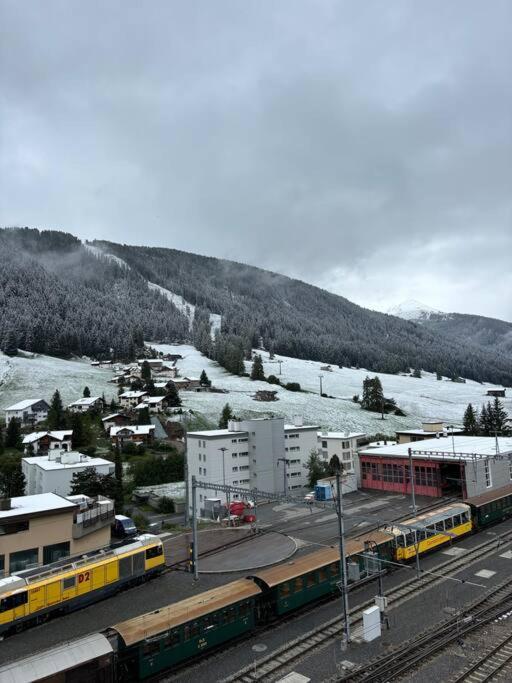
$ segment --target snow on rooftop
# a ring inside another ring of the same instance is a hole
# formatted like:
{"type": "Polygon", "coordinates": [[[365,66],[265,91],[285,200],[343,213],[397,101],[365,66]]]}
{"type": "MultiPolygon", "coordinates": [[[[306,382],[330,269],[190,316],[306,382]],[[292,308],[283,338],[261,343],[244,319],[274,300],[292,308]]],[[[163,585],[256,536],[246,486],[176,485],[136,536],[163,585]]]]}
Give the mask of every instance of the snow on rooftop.
{"type": "Polygon", "coordinates": [[[120,413],[114,413],[102,418],[102,422],[104,422],[119,416],[124,416],[120,413]]]}
{"type": "Polygon", "coordinates": [[[249,431],[234,431],[227,429],[216,429],[214,430],[205,430],[189,432],[187,433],[187,437],[208,437],[206,438],[224,437],[229,436],[234,437],[238,435],[247,435],[249,431]]]}
{"type": "Polygon", "coordinates": [[[23,514],[31,514],[58,509],[71,508],[75,508],[75,504],[54,493],[42,493],[44,494],[31,495],[11,498],[11,510],[0,511],[0,519],[16,516],[23,514]]]}
{"type": "Polygon", "coordinates": [[[46,471],[51,471],[77,468],[101,466],[105,465],[114,466],[111,461],[97,457],[91,457],[76,451],[70,451],[61,455],[59,459],[51,459],[47,456],[29,456],[21,459],[28,464],[37,466],[46,471]]]}
{"type": "Polygon", "coordinates": [[[93,397],[84,397],[76,401],[72,402],[69,406],[90,405],[91,405],[102,398],[100,397],[97,396],[93,397]]]}
{"type": "Polygon", "coordinates": [[[23,400],[4,409],[7,411],[17,411],[26,409],[39,402],[44,401],[41,397],[37,399],[29,399],[23,400]]]}
{"type": "Polygon", "coordinates": [[[401,457],[408,457],[410,447],[413,457],[424,458],[426,451],[431,458],[441,457],[447,459],[470,459],[473,455],[490,457],[499,454],[512,454],[512,437],[489,437],[467,436],[455,436],[453,440],[436,438],[423,440],[419,442],[393,445],[389,443],[380,447],[376,448],[371,444],[360,451],[361,454],[366,455],[401,457]]]}
{"type": "Polygon", "coordinates": [[[73,430],[60,430],[56,431],[46,431],[34,432],[27,435],[23,438],[22,444],[33,443],[37,441],[47,435],[51,438],[56,439],[61,441],[73,435],[73,430]]]}
{"type": "Polygon", "coordinates": [[[318,431],[317,433],[319,438],[326,439],[351,439],[359,437],[363,437],[367,435],[362,432],[350,432],[332,431],[326,432],[318,431]]]}
{"type": "Polygon", "coordinates": [[[128,425],[124,426],[116,426],[110,428],[110,437],[116,436],[119,432],[124,430],[129,432],[133,435],[146,435],[151,433],[155,429],[155,425],[128,425]]]}
{"type": "Polygon", "coordinates": [[[143,396],[147,395],[147,392],[142,391],[130,390],[125,392],[120,395],[120,398],[139,398],[143,396]]]}

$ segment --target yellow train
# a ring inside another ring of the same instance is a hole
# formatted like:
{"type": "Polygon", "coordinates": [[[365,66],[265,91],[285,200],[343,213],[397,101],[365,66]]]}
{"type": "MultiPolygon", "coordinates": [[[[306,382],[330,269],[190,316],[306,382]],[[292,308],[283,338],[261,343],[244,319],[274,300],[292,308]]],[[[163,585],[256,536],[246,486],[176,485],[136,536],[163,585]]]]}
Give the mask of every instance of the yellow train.
{"type": "Polygon", "coordinates": [[[395,537],[394,544],[394,559],[398,561],[408,560],[417,554],[428,552],[443,544],[449,543],[459,537],[472,532],[473,526],[470,506],[462,503],[454,503],[405,521],[398,526],[393,526],[389,529],[395,537]]]}
{"type": "Polygon", "coordinates": [[[0,635],[10,631],[19,632],[24,628],[46,620],[55,612],[67,612],[97,601],[129,585],[139,583],[162,570],[165,563],[162,542],[158,537],[148,534],[137,536],[132,542],[114,549],[101,550],[74,558],[66,558],[50,565],[20,572],[0,580],[0,635]]]}

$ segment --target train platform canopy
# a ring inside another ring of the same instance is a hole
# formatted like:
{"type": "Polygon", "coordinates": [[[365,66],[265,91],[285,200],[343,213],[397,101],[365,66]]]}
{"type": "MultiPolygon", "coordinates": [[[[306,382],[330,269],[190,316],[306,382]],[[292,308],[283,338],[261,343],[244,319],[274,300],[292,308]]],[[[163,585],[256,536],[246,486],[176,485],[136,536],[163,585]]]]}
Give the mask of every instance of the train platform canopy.
{"type": "Polygon", "coordinates": [[[99,657],[112,654],[112,648],[109,642],[103,635],[96,633],[78,639],[74,641],[65,643],[49,650],[44,651],[0,667],[0,682],[5,683],[31,683],[42,680],[52,680],[64,671],[86,663],[95,657],[99,657]]]}
{"type": "Polygon", "coordinates": [[[388,457],[393,458],[408,458],[410,449],[413,458],[424,459],[442,460],[471,461],[476,458],[495,457],[497,454],[503,456],[510,454],[512,457],[512,437],[497,437],[465,436],[455,435],[453,439],[439,438],[428,439],[418,442],[383,446],[379,448],[361,449],[360,456],[366,456],[370,458],[388,457]]]}
{"type": "Polygon", "coordinates": [[[260,594],[261,590],[254,582],[246,579],[241,579],[211,590],[200,593],[194,596],[132,619],[116,624],[112,628],[118,632],[127,647],[133,644],[160,634],[165,631],[232,605],[260,594]]]}
{"type": "Polygon", "coordinates": [[[478,507],[510,495],[512,495],[512,484],[511,484],[495,489],[486,492],[477,496],[465,499],[465,503],[478,507]]]}

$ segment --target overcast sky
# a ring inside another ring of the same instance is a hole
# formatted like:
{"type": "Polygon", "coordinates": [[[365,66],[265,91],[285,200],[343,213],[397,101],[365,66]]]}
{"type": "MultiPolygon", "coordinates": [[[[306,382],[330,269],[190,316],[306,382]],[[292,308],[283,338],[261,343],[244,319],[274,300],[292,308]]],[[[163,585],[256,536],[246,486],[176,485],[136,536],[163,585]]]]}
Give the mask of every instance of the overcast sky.
{"type": "Polygon", "coordinates": [[[63,229],[86,239],[101,238],[134,244],[165,246],[252,263],[315,283],[365,306],[382,310],[411,297],[437,308],[512,319],[512,7],[509,0],[354,1],[302,0],[137,0],[108,1],[0,0],[0,224],[63,229]]]}

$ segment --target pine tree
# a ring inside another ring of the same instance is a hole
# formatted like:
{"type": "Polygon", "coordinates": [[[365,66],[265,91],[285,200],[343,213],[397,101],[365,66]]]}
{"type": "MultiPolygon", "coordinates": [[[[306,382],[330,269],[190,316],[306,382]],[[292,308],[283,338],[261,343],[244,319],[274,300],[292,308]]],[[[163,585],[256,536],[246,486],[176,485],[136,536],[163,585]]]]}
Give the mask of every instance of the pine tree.
{"type": "Polygon", "coordinates": [[[91,395],[90,389],[87,387],[89,386],[85,386],[84,390],[83,391],[83,397],[85,398],[89,398],[91,395]]]}
{"type": "Polygon", "coordinates": [[[467,407],[463,417],[463,425],[465,434],[473,436],[478,435],[479,429],[478,421],[477,416],[475,412],[471,403],[467,407]]]}
{"type": "Polygon", "coordinates": [[[4,338],[3,350],[5,355],[13,357],[17,355],[18,351],[18,341],[16,333],[13,329],[9,329],[7,333],[4,338]]]}
{"type": "Polygon", "coordinates": [[[420,368],[415,368],[412,374],[413,377],[416,378],[420,378],[422,377],[421,370],[420,368]]]}
{"type": "Polygon", "coordinates": [[[137,422],[138,425],[146,425],[151,424],[150,416],[149,407],[146,406],[138,411],[137,422]]]}
{"type": "Polygon", "coordinates": [[[363,384],[362,397],[360,402],[361,408],[367,410],[371,410],[371,403],[370,390],[371,390],[372,380],[368,376],[363,380],[363,384]]]}
{"type": "Polygon", "coordinates": [[[219,429],[227,429],[229,421],[233,419],[234,417],[232,410],[229,404],[230,403],[226,403],[222,411],[221,416],[219,420],[219,429]]]}
{"type": "Polygon", "coordinates": [[[175,384],[171,383],[169,386],[167,394],[167,402],[170,407],[178,407],[182,405],[182,402],[175,384]]]}
{"type": "Polygon", "coordinates": [[[146,383],[150,381],[152,377],[151,368],[149,364],[146,360],[144,360],[141,367],[141,379],[146,383]]]}
{"type": "Polygon", "coordinates": [[[22,471],[21,460],[18,455],[5,455],[0,462],[0,497],[4,497],[8,498],[13,497],[24,496],[26,482],[25,477],[22,471]]]}
{"type": "Polygon", "coordinates": [[[63,428],[65,425],[65,419],[63,406],[59,391],[57,389],[53,395],[48,415],[47,422],[49,430],[57,430],[63,428]]]}
{"type": "Polygon", "coordinates": [[[265,379],[263,364],[261,355],[257,354],[254,358],[253,362],[250,376],[251,380],[257,380],[264,381],[265,379]]]}
{"type": "Polygon", "coordinates": [[[436,378],[438,381],[442,381],[442,375],[440,371],[437,371],[436,374],[436,378]]]}
{"type": "Polygon", "coordinates": [[[69,425],[73,432],[72,435],[72,448],[77,449],[87,445],[83,422],[81,414],[72,414],[70,418],[70,425],[69,425]]]}
{"type": "Polygon", "coordinates": [[[492,414],[490,414],[491,408],[489,403],[487,407],[484,403],[480,412],[479,425],[479,431],[481,435],[487,436],[491,435],[493,425],[492,424],[492,414]]]}
{"type": "Polygon", "coordinates": [[[211,382],[208,377],[208,376],[203,368],[200,377],[200,385],[206,387],[211,387],[211,382]]]}
{"type": "Polygon", "coordinates": [[[21,426],[19,420],[14,418],[9,421],[6,432],[5,443],[6,448],[13,448],[18,450],[22,450],[21,426]]]}
{"type": "Polygon", "coordinates": [[[317,451],[313,450],[310,454],[306,466],[307,471],[308,469],[308,484],[311,489],[315,487],[319,479],[320,479],[326,475],[326,468],[325,464],[320,457],[317,451]]]}
{"type": "Polygon", "coordinates": [[[503,404],[497,396],[496,396],[491,407],[492,421],[492,433],[498,435],[508,435],[508,417],[507,413],[504,409],[503,404]]]}

